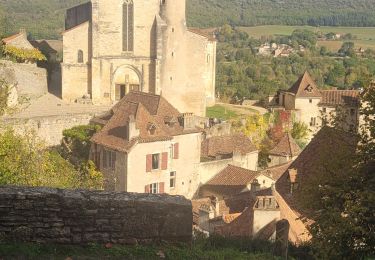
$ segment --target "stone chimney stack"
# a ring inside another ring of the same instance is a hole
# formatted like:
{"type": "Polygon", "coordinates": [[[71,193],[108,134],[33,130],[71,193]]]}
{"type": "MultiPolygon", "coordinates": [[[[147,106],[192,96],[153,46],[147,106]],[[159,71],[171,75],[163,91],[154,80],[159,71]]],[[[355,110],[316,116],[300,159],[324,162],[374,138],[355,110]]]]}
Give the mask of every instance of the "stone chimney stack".
{"type": "Polygon", "coordinates": [[[136,127],[136,123],[135,119],[133,115],[132,114],[129,118],[129,121],[127,129],[127,136],[129,141],[133,139],[134,138],[138,137],[140,134],[139,128],[138,130],[136,127]]]}

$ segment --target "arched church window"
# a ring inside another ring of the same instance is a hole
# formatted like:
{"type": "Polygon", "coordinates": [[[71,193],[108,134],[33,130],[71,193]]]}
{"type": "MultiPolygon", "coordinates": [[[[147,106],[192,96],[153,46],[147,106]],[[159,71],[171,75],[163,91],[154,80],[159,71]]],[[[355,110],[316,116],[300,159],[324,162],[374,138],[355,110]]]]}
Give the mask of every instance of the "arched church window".
{"type": "Polygon", "coordinates": [[[79,63],[83,63],[83,51],[82,50],[78,50],[77,58],[77,62],[79,63]]]}
{"type": "Polygon", "coordinates": [[[134,51],[134,7],[133,0],[124,0],[123,9],[123,51],[130,52],[134,51]]]}

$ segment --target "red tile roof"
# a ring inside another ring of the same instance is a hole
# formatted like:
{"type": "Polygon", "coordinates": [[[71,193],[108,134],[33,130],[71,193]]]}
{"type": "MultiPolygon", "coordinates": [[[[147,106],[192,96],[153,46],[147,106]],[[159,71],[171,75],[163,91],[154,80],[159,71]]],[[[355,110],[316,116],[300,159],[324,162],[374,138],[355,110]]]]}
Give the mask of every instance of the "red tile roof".
{"type": "Polygon", "coordinates": [[[324,106],[333,106],[342,105],[354,107],[358,107],[360,103],[359,98],[360,92],[356,90],[323,90],[321,91],[322,95],[322,98],[319,105],[324,106]]]}
{"type": "Polygon", "coordinates": [[[2,40],[3,43],[8,44],[13,40],[23,35],[24,34],[20,32],[20,33],[15,34],[3,39],[2,40]]]}
{"type": "MultiPolygon", "coordinates": [[[[334,129],[326,126],[321,129],[312,140],[295,161],[290,165],[289,169],[295,169],[297,172],[296,180],[300,188],[304,185],[310,185],[310,181],[317,175],[322,173],[326,174],[330,174],[329,169],[336,167],[342,168],[342,172],[346,172],[346,170],[352,167],[358,141],[356,137],[350,133],[334,129]]],[[[290,183],[289,171],[287,169],[285,172],[276,183],[276,189],[278,192],[288,204],[291,207],[298,212],[302,212],[300,208],[296,205],[294,195],[290,193],[291,188],[290,183]]]]}
{"type": "Polygon", "coordinates": [[[241,133],[238,133],[233,135],[227,136],[217,136],[205,139],[202,143],[202,147],[201,151],[202,153],[202,157],[214,157],[222,155],[232,154],[236,152],[240,152],[243,155],[253,152],[257,151],[257,149],[252,143],[250,139],[241,133]]]}
{"type": "Polygon", "coordinates": [[[307,71],[297,80],[297,82],[287,91],[296,95],[296,97],[305,97],[307,98],[320,97],[322,96],[316,84],[307,71]]]}
{"type": "Polygon", "coordinates": [[[185,134],[201,132],[197,129],[185,130],[178,122],[171,126],[167,125],[164,120],[166,116],[172,117],[177,120],[181,115],[167,100],[160,96],[139,92],[132,92],[127,95],[106,114],[93,120],[95,122],[101,122],[104,126],[100,132],[94,135],[91,142],[102,145],[114,150],[123,152],[127,152],[137,143],[153,142],[171,140],[175,136],[185,134]],[[139,131],[139,136],[128,140],[126,136],[128,125],[131,120],[134,120],[136,127],[139,131]],[[148,128],[149,124],[156,126],[155,134],[151,134],[148,128]]]}
{"type": "Polygon", "coordinates": [[[225,169],[220,172],[205,184],[201,187],[201,191],[206,191],[211,192],[215,194],[219,194],[225,197],[232,196],[241,193],[260,173],[231,165],[228,165],[225,169]]]}
{"type": "Polygon", "coordinates": [[[292,157],[297,156],[301,153],[301,149],[289,133],[286,133],[279,142],[269,153],[271,155],[282,156],[286,157],[287,156],[292,157]]]}
{"type": "MultiPolygon", "coordinates": [[[[276,181],[281,177],[290,166],[292,162],[288,162],[288,163],[272,167],[266,169],[261,171],[260,173],[276,181]]],[[[272,195],[272,192],[271,193],[272,195]]]]}

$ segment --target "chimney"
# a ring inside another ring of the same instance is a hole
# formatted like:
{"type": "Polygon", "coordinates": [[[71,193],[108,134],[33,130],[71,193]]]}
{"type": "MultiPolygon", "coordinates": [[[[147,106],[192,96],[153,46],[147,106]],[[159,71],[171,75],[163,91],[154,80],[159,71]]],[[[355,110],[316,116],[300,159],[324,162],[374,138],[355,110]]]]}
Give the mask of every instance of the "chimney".
{"type": "Polygon", "coordinates": [[[195,127],[195,119],[193,113],[185,113],[181,116],[179,117],[179,121],[180,125],[184,128],[184,130],[194,129],[195,127]]]}
{"type": "Polygon", "coordinates": [[[214,197],[213,204],[214,202],[215,210],[215,217],[221,216],[220,215],[220,202],[218,198],[219,197],[214,197]]]}
{"type": "Polygon", "coordinates": [[[298,184],[297,180],[298,176],[298,172],[297,169],[289,169],[289,173],[290,187],[290,192],[292,195],[294,191],[298,188],[298,184]]]}
{"type": "Polygon", "coordinates": [[[127,136],[129,141],[133,139],[134,138],[138,137],[140,135],[140,131],[137,129],[136,124],[135,118],[134,115],[130,115],[129,117],[129,121],[128,126],[126,130],[127,132],[126,136],[127,136]]]}
{"type": "Polygon", "coordinates": [[[260,190],[260,185],[257,179],[254,179],[252,183],[251,184],[251,190],[252,192],[256,192],[260,190]]]}

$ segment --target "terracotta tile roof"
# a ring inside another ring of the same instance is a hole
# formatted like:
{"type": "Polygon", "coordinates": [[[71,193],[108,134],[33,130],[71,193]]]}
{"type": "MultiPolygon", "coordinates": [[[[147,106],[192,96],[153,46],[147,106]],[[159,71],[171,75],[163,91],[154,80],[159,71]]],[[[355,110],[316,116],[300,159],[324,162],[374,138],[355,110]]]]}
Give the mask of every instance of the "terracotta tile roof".
{"type": "Polygon", "coordinates": [[[223,221],[226,223],[230,223],[232,222],[239,217],[242,213],[235,213],[233,214],[224,214],[222,217],[223,221]]]}
{"type": "Polygon", "coordinates": [[[231,165],[228,165],[225,169],[220,172],[205,184],[201,188],[201,189],[215,194],[219,194],[225,197],[230,196],[241,193],[260,173],[253,171],[231,165]]]}
{"type": "MultiPolygon", "coordinates": [[[[290,165],[289,169],[295,169],[297,172],[296,180],[300,188],[304,185],[309,185],[310,178],[314,178],[314,176],[323,172],[329,174],[327,169],[331,169],[331,167],[339,167],[343,172],[352,167],[358,141],[356,137],[350,133],[334,129],[326,126],[321,129],[312,140],[295,161],[290,165]]],[[[289,171],[287,170],[276,183],[276,189],[278,192],[288,204],[291,207],[298,212],[302,212],[296,204],[295,205],[294,194],[289,193],[291,188],[290,183],[289,171]]]]}
{"type": "MultiPolygon", "coordinates": [[[[288,162],[288,163],[272,167],[266,169],[261,171],[261,175],[262,174],[276,181],[281,177],[290,166],[292,163],[293,162],[288,162]]],[[[272,194],[272,189],[271,191],[271,196],[272,194]]]]}
{"type": "Polygon", "coordinates": [[[188,28],[188,32],[189,31],[193,33],[197,34],[206,38],[210,41],[216,41],[216,39],[214,31],[215,30],[209,29],[192,28],[188,28]]]}
{"type": "Polygon", "coordinates": [[[20,32],[20,33],[15,34],[8,37],[2,39],[2,41],[4,44],[8,44],[13,40],[23,35],[24,34],[20,32]]]}
{"type": "Polygon", "coordinates": [[[175,136],[185,134],[201,132],[197,129],[186,130],[178,123],[171,125],[167,125],[164,120],[166,116],[176,118],[176,123],[181,115],[170,103],[160,96],[139,92],[132,92],[128,94],[106,114],[101,117],[93,119],[93,122],[98,122],[104,125],[103,129],[92,138],[93,143],[99,144],[118,151],[127,152],[137,143],[142,143],[171,140],[175,136]],[[139,136],[132,138],[129,141],[126,135],[130,120],[134,120],[137,130],[139,130],[139,136]],[[150,133],[148,127],[151,123],[156,129],[154,134],[150,133]]]}
{"type": "Polygon", "coordinates": [[[321,93],[322,93],[322,97],[321,101],[319,105],[324,106],[333,106],[342,105],[354,107],[358,107],[360,103],[359,98],[360,92],[356,90],[322,90],[321,93]]]}
{"type": "Polygon", "coordinates": [[[287,156],[292,157],[297,156],[301,153],[301,149],[289,133],[286,133],[279,142],[269,153],[271,155],[282,156],[286,157],[287,156]]]}
{"type": "Polygon", "coordinates": [[[218,234],[225,237],[248,237],[252,236],[253,232],[254,212],[252,208],[253,207],[248,207],[237,217],[231,222],[228,224],[221,225],[214,228],[214,233],[218,234]]]}
{"type": "Polygon", "coordinates": [[[252,143],[250,139],[244,135],[240,133],[236,133],[236,134],[228,136],[217,136],[205,139],[202,143],[202,150],[201,148],[202,157],[215,157],[221,155],[233,154],[235,152],[239,152],[243,155],[253,152],[257,151],[257,149],[252,143]]]}
{"type": "Polygon", "coordinates": [[[247,184],[252,182],[259,174],[258,172],[249,170],[239,167],[231,165],[228,165],[226,168],[219,173],[206,183],[206,185],[216,185],[237,186],[246,186],[247,184]]]}
{"type": "Polygon", "coordinates": [[[287,91],[296,95],[296,97],[308,97],[306,98],[312,97],[310,98],[316,97],[320,97],[322,96],[316,84],[307,71],[297,80],[297,82],[287,91]]]}

